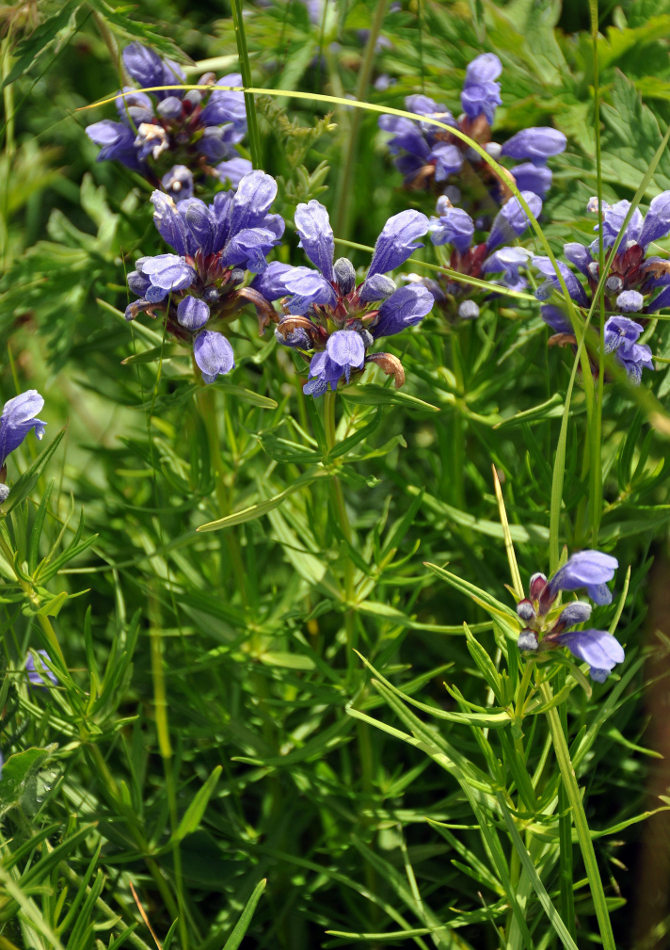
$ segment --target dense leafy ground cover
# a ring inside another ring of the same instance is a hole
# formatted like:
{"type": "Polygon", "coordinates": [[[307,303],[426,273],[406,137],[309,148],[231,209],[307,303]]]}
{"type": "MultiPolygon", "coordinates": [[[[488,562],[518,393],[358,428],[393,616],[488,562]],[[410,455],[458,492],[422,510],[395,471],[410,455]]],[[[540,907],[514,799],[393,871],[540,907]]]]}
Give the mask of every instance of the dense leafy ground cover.
{"type": "Polygon", "coordinates": [[[653,773],[648,721],[662,722],[666,705],[669,349],[665,310],[670,222],[668,130],[670,3],[565,4],[552,0],[241,2],[214,18],[208,5],[67,0],[2,8],[3,141],[0,201],[2,376],[0,561],[4,675],[0,687],[0,948],[300,948],[350,946],[513,948],[662,946],[667,926],[666,779],[653,773]]]}

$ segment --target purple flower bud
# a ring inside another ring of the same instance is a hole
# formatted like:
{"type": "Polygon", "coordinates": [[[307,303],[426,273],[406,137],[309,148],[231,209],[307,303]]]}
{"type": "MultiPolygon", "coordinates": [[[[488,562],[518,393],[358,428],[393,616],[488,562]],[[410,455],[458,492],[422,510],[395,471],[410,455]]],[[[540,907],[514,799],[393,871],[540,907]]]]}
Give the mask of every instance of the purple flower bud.
{"type": "Polygon", "coordinates": [[[391,278],[384,274],[376,274],[365,280],[360,289],[359,294],[359,298],[363,303],[367,303],[384,300],[391,296],[397,289],[397,285],[391,278]]]}
{"type": "Polygon", "coordinates": [[[527,623],[531,622],[535,618],[536,614],[530,599],[523,599],[516,605],[516,612],[520,619],[527,623]]]}
{"type": "Polygon", "coordinates": [[[644,305],[644,298],[642,294],[635,290],[625,290],[618,295],[616,302],[617,308],[621,310],[625,313],[630,312],[639,312],[644,305]]]}
{"type": "Polygon", "coordinates": [[[345,296],[352,292],[356,284],[356,273],[352,263],[349,259],[343,257],[336,260],[333,267],[335,281],[337,282],[340,293],[345,296]]]}
{"type": "Polygon", "coordinates": [[[547,159],[564,151],[567,141],[565,135],[559,131],[550,127],[532,127],[521,130],[509,139],[502,147],[502,155],[517,160],[529,159],[534,163],[544,163],[547,159]]]}
{"type": "MultiPolygon", "coordinates": [[[[493,250],[499,245],[520,236],[531,223],[518,198],[514,195],[503,206],[494,220],[488,241],[486,243],[489,250],[493,250]]],[[[521,195],[535,218],[542,212],[542,201],[540,197],[532,192],[522,192],[521,195]]]]}
{"type": "Polygon", "coordinates": [[[612,601],[612,593],[606,586],[606,582],[613,578],[618,562],[616,558],[596,550],[585,550],[571,556],[565,565],[559,569],[549,581],[545,593],[550,598],[549,602],[553,601],[558,592],[562,590],[567,590],[571,591],[586,588],[589,598],[599,605],[608,604],[612,601]]]}
{"type": "Polygon", "coordinates": [[[532,601],[536,601],[541,595],[547,584],[547,579],[545,575],[539,572],[532,575],[529,582],[529,596],[532,601]]]}
{"type": "Polygon", "coordinates": [[[35,436],[39,441],[43,437],[46,423],[36,417],[37,413],[41,410],[44,404],[44,399],[35,389],[29,390],[10,399],[4,405],[0,419],[0,469],[4,466],[8,455],[18,447],[31,429],[35,431],[35,436]]]}
{"type": "Polygon", "coordinates": [[[210,316],[210,311],[208,306],[204,301],[189,295],[180,301],[177,310],[177,319],[179,324],[188,329],[193,331],[201,329],[207,322],[210,316]]]}
{"type": "Polygon", "coordinates": [[[531,630],[527,629],[522,631],[519,635],[517,643],[519,650],[524,651],[537,651],[538,647],[538,642],[536,634],[531,630]]]}
{"type": "Polygon", "coordinates": [[[320,202],[313,199],[309,202],[298,204],[295,214],[295,223],[300,239],[299,246],[303,248],[308,258],[319,270],[328,281],[334,281],[333,263],[334,251],[334,237],[327,210],[320,202]]]}
{"type": "Polygon", "coordinates": [[[44,688],[48,686],[48,680],[55,686],[58,685],[58,680],[54,673],[43,663],[38,660],[39,665],[39,670],[36,665],[34,653],[50,662],[52,662],[47,652],[41,648],[33,652],[29,652],[26,658],[25,666],[30,684],[37,687],[44,688]]]}
{"type": "Polygon", "coordinates": [[[221,334],[215,331],[202,330],[195,339],[194,346],[194,359],[201,372],[204,383],[213,383],[219,375],[227,374],[235,365],[232,347],[226,338],[221,334]]]}
{"type": "Polygon", "coordinates": [[[564,607],[556,622],[563,628],[576,625],[588,621],[592,612],[592,608],[590,604],[580,601],[576,601],[570,603],[564,607]]]}
{"type": "Polygon", "coordinates": [[[617,275],[612,275],[606,278],[605,286],[606,290],[610,293],[618,293],[622,290],[623,286],[623,281],[621,277],[617,275]]]}
{"type": "Polygon", "coordinates": [[[406,210],[388,219],[377,240],[368,274],[368,278],[377,273],[388,273],[406,261],[413,251],[424,246],[416,240],[427,233],[429,224],[427,217],[420,212],[413,210],[406,210]]]}
{"type": "Polygon", "coordinates": [[[558,636],[555,641],[567,647],[577,659],[587,662],[590,666],[589,675],[597,682],[604,682],[615,665],[622,662],[625,657],[624,651],[618,640],[606,631],[588,629],[581,631],[569,631],[558,636]]]}

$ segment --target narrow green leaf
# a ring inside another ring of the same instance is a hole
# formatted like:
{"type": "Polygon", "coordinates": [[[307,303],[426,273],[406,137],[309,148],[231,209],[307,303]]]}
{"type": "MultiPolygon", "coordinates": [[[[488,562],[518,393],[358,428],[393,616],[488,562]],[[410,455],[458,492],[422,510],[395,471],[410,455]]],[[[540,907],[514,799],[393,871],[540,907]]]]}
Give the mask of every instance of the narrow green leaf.
{"type": "Polygon", "coordinates": [[[267,884],[267,879],[262,879],[256,886],[233,930],[224,945],[223,950],[237,950],[241,943],[248,929],[256,907],[267,884]]]}

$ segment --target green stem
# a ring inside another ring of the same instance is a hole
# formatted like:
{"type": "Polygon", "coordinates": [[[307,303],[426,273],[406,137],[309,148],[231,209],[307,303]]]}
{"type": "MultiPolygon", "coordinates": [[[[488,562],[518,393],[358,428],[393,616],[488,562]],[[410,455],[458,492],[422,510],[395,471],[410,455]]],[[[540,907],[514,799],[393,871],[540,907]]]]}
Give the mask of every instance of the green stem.
{"type": "MultiPolygon", "coordinates": [[[[251,71],[242,12],[242,0],[232,0],[232,14],[243,85],[247,88],[252,87],[251,71]]],[[[262,166],[261,142],[253,93],[244,92],[247,119],[249,147],[253,166],[259,170],[262,166]]]]}
{"type": "MultiPolygon", "coordinates": [[[[345,552],[343,578],[345,608],[345,625],[347,645],[347,660],[348,678],[350,682],[354,667],[354,650],[357,645],[357,641],[353,611],[354,593],[354,566],[352,561],[345,552]]],[[[353,534],[347,513],[341,484],[337,476],[333,475],[330,480],[331,499],[334,515],[347,543],[352,544],[353,534]]],[[[335,402],[337,392],[329,390],[324,394],[324,425],[327,453],[333,449],[336,443],[335,402]]]]}
{"type": "MultiPolygon", "coordinates": [[[[346,237],[348,233],[349,215],[350,210],[349,197],[354,191],[352,184],[355,179],[355,168],[362,111],[357,109],[352,117],[344,158],[340,166],[336,204],[337,210],[335,232],[338,237],[346,237]]],[[[361,101],[366,98],[374,64],[375,49],[386,11],[388,0],[378,0],[362,62],[355,94],[357,100],[361,101]]]]}
{"type": "MultiPolygon", "coordinates": [[[[593,901],[604,950],[616,950],[612,928],[605,895],[591,836],[576,775],[571,761],[568,747],[559,712],[553,705],[546,712],[557,761],[573,819],[593,901]]],[[[545,702],[549,705],[553,700],[552,690],[546,682],[540,682],[539,687],[545,702]]]]}

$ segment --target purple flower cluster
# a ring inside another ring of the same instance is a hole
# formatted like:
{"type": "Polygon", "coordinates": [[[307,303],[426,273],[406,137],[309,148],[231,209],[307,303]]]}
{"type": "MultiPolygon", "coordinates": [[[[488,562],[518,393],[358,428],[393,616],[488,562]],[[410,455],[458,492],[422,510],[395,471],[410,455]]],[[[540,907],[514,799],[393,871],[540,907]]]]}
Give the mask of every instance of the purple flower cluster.
{"type": "MultiPolygon", "coordinates": [[[[535,127],[522,130],[502,145],[491,141],[491,130],[497,106],[501,104],[500,83],[496,81],[502,71],[502,65],[496,54],[486,53],[477,57],[468,65],[461,95],[462,114],[457,121],[446,107],[423,95],[413,95],[405,99],[406,110],[428,118],[436,119],[462,132],[482,146],[495,159],[508,158],[521,163],[511,167],[509,171],[520,191],[531,191],[543,198],[551,185],[552,174],[546,164],[547,160],[563,151],[566,144],[565,135],[550,127],[535,127]]],[[[482,157],[455,135],[430,123],[391,115],[382,115],[379,120],[380,129],[393,134],[388,146],[408,188],[431,189],[446,193],[456,202],[469,201],[471,207],[480,207],[482,195],[477,190],[490,193],[496,203],[501,205],[512,193],[493,173],[482,157]]]]}
{"type": "MultiPolygon", "coordinates": [[[[97,160],[115,160],[140,173],[156,186],[160,185],[177,201],[193,196],[194,181],[208,175],[237,184],[242,176],[251,171],[251,164],[237,153],[235,147],[246,135],[246,116],[243,93],[216,88],[216,86],[242,86],[240,74],[230,74],[216,81],[214,74],[207,73],[198,80],[199,90],[168,89],[144,92],[142,88],[124,87],[123,94],[116,101],[119,121],[103,120],[88,126],[86,132],[93,142],[101,147],[97,160]]],[[[144,88],[183,84],[186,77],[178,64],[170,60],[163,60],[152,50],[138,43],[132,43],[124,49],[122,56],[126,73],[144,88]]]]}
{"type": "Polygon", "coordinates": [[[420,321],[433,307],[433,297],[425,287],[417,285],[398,287],[387,274],[405,262],[414,250],[422,246],[417,240],[428,231],[429,221],[421,212],[407,210],[390,218],[379,235],[365,280],[357,284],[355,269],[347,258],[334,259],[334,237],[327,210],[315,199],[297,206],[295,220],[301,246],[316,269],[273,263],[255,280],[253,286],[268,299],[286,298],[283,302],[284,313],[275,330],[276,339],[283,345],[312,354],[309,369],[309,379],[304,388],[305,393],[317,396],[360,374],[368,362],[376,363],[401,386],[404,381],[404,370],[398,358],[388,353],[367,353],[378,338],[396,334],[420,321]]]}
{"type": "Polygon", "coordinates": [[[12,398],[5,403],[0,418],[0,503],[4,502],[9,494],[9,489],[4,483],[6,476],[6,458],[22,443],[29,431],[33,430],[37,439],[41,440],[44,434],[46,423],[36,417],[43,407],[45,399],[35,390],[29,390],[12,398]]]}
{"type": "MultiPolygon", "coordinates": [[[[451,245],[449,268],[465,276],[486,280],[490,274],[500,274],[490,283],[502,285],[514,290],[523,290],[527,283],[518,270],[527,263],[530,253],[522,247],[500,246],[505,242],[521,236],[530,222],[518,199],[514,197],[507,200],[493,220],[488,237],[482,242],[473,244],[476,224],[467,212],[453,206],[447,196],[439,196],[437,203],[437,216],[430,219],[430,234],[432,242],[438,246],[451,245]]],[[[491,293],[439,272],[435,279],[420,278],[413,274],[410,279],[421,283],[431,291],[436,303],[449,319],[474,319],[479,315],[481,302],[491,293]]],[[[534,216],[538,217],[542,209],[542,199],[533,192],[521,192],[523,197],[534,216]]]]}
{"type": "MultiPolygon", "coordinates": [[[[654,198],[645,217],[636,209],[627,225],[609,269],[604,288],[605,309],[613,313],[605,325],[605,352],[614,352],[633,382],[639,383],[643,368],[654,369],[649,346],[636,342],[643,330],[643,326],[624,314],[638,314],[644,320],[670,304],[670,266],[665,259],[648,255],[649,244],[670,233],[670,190],[654,198]]],[[[564,255],[582,276],[581,281],[563,261],[557,262],[570,296],[579,307],[588,308],[591,304],[600,278],[599,243],[596,239],[588,247],[577,242],[564,244],[564,255]]],[[[630,201],[622,200],[612,206],[602,203],[602,237],[605,253],[616,243],[630,208],[630,201]]],[[[545,279],[536,292],[539,299],[546,300],[554,290],[560,290],[560,283],[555,268],[548,257],[534,256],[531,263],[545,279]]],[[[560,307],[547,303],[541,311],[544,320],[561,338],[557,342],[573,342],[572,327],[560,307]]],[[[597,199],[591,198],[586,210],[598,211],[597,199]]]]}
{"type": "Polygon", "coordinates": [[[153,192],[154,222],[159,233],[175,252],[140,258],[127,278],[130,290],[141,298],[127,306],[126,319],[133,319],[141,312],[164,316],[167,330],[178,340],[193,345],[194,358],[205,382],[209,383],[234,368],[234,358],[229,340],[211,327],[235,318],[242,307],[251,302],[256,306],[262,328],[277,316],[268,301],[249,286],[243,286],[247,271],[260,275],[267,267],[266,255],[280,242],[284,229],[283,218],[268,212],[278,190],[273,178],[261,171],[255,171],[242,178],[236,191],[219,192],[210,206],[195,197],[176,203],[161,191],[153,192]]]}
{"type": "Polygon", "coordinates": [[[552,608],[559,592],[586,589],[589,598],[597,605],[606,605],[612,602],[612,595],[607,585],[618,566],[616,558],[596,550],[586,550],[573,555],[548,581],[545,575],[538,573],[530,577],[529,596],[517,603],[517,613],[524,626],[518,638],[519,649],[526,651],[543,651],[566,646],[577,659],[588,663],[590,677],[598,682],[604,682],[615,665],[624,661],[624,651],[617,639],[606,631],[591,628],[578,630],[573,628],[587,622],[592,612],[591,605],[582,601],[571,601],[556,615],[552,608]]]}

